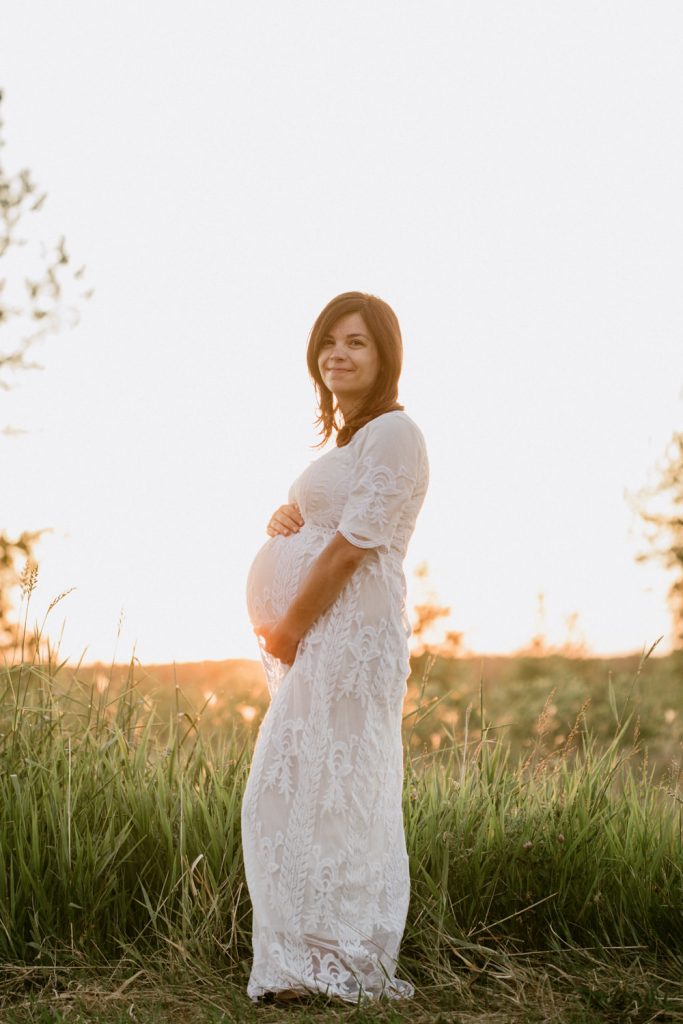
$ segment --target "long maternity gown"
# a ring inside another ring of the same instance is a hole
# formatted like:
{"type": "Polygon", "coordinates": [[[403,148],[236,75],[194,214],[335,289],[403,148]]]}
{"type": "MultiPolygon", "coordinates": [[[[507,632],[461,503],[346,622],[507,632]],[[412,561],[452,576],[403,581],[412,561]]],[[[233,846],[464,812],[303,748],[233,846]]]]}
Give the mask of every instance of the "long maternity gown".
{"type": "Polygon", "coordinates": [[[243,800],[241,823],[246,877],[253,908],[253,961],[247,992],[255,1000],[264,993],[293,988],[324,992],[346,999],[412,996],[414,987],[394,975],[409,902],[409,873],[402,814],[403,760],[401,718],[409,666],[403,559],[427,490],[429,468],[423,433],[404,411],[393,411],[372,419],[343,447],[333,448],[311,463],[290,488],[288,500],[298,502],[305,524],[298,533],[270,538],[256,555],[247,580],[247,607],[253,625],[277,622],[286,611],[314,559],[338,531],[353,545],[369,550],[337,598],[302,637],[291,668],[262,651],[271,701],[259,730],[243,800]]]}

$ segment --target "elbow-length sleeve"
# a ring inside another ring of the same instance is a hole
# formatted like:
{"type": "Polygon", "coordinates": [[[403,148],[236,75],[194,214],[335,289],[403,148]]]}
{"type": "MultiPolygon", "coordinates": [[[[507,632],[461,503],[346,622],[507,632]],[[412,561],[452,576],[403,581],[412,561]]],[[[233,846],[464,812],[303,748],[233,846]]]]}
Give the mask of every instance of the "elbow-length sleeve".
{"type": "Polygon", "coordinates": [[[425,452],[423,438],[418,428],[409,418],[391,414],[379,417],[363,428],[363,436],[358,438],[358,451],[352,468],[349,495],[337,530],[354,546],[365,548],[383,547],[388,550],[405,505],[413,495],[424,469],[425,452]]]}

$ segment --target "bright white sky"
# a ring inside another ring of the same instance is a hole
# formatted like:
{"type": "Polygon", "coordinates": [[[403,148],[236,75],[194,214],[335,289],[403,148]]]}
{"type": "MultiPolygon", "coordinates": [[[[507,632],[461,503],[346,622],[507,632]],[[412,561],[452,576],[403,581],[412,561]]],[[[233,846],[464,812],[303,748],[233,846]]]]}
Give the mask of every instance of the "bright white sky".
{"type": "Polygon", "coordinates": [[[652,482],[671,433],[683,427],[683,135],[681,125],[683,8],[676,2],[408,2],[404,0],[116,1],[3,0],[0,52],[6,167],[29,167],[48,194],[39,229],[47,240],[65,232],[69,249],[96,291],[76,329],[53,337],[33,352],[46,369],[18,377],[16,390],[2,396],[1,422],[28,433],[0,438],[0,524],[11,531],[52,527],[38,548],[40,572],[30,623],[67,587],[77,588],[52,611],[47,631],[71,661],[112,658],[121,608],[124,618],[116,656],[154,662],[258,656],[244,606],[244,580],[272,510],[285,500],[289,484],[312,458],[314,403],[304,361],[308,332],[322,305],[343,290],[377,293],[397,310],[406,346],[401,399],[427,437],[432,483],[406,564],[411,603],[424,596],[412,572],[426,560],[434,597],[453,608],[451,627],[464,630],[467,649],[492,652],[518,649],[537,628],[537,594],[544,592],[549,641],[564,641],[567,617],[577,612],[579,631],[597,654],[639,650],[669,630],[665,576],[656,564],[634,562],[644,540],[624,494],[652,482]]]}

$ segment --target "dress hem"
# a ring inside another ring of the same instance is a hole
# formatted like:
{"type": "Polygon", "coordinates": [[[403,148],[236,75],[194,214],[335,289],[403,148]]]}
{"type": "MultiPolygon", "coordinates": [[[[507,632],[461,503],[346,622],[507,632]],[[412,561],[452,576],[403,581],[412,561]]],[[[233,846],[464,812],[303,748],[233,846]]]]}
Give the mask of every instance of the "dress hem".
{"type": "Polygon", "coordinates": [[[320,995],[343,1000],[345,1003],[356,1005],[359,1001],[376,1002],[382,999],[389,999],[393,1001],[413,998],[415,994],[414,986],[409,982],[399,979],[394,979],[393,983],[388,983],[381,992],[371,992],[361,988],[357,994],[344,993],[337,990],[330,984],[316,986],[302,982],[298,984],[293,983],[283,984],[277,988],[250,983],[247,988],[247,995],[253,1002],[257,1004],[270,994],[276,995],[284,991],[295,991],[302,996],[313,996],[320,995]]]}

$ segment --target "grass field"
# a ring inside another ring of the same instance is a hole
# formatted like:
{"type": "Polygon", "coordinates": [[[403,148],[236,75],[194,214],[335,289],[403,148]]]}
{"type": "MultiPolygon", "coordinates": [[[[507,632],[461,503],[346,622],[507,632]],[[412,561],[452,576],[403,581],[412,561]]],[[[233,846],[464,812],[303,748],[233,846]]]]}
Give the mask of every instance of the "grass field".
{"type": "MultiPolygon", "coordinates": [[[[425,655],[412,659],[412,672],[404,707],[406,748],[412,759],[439,759],[454,743],[461,744],[480,735],[482,708],[487,725],[489,743],[495,738],[505,742],[513,761],[541,748],[552,757],[561,753],[579,715],[600,745],[612,742],[619,708],[628,705],[633,727],[619,738],[622,747],[631,749],[637,733],[639,749],[659,779],[669,776],[681,759],[683,736],[683,652],[643,660],[644,653],[616,658],[571,658],[553,654],[545,657],[488,656],[447,659],[425,655]]],[[[110,700],[123,691],[133,670],[137,695],[157,720],[156,735],[166,732],[177,713],[186,712],[199,726],[204,739],[220,739],[227,730],[244,739],[255,736],[269,700],[260,662],[243,660],[168,665],[94,665],[80,667],[77,678],[110,700]]]]}
{"type": "Polygon", "coordinates": [[[554,658],[415,661],[404,712],[406,759],[404,812],[413,883],[399,974],[413,981],[418,993],[412,1002],[353,1007],[319,998],[303,1006],[253,1006],[244,995],[250,960],[250,911],[240,849],[239,808],[255,733],[267,699],[259,667],[251,663],[205,663],[195,666],[70,668],[49,658],[8,664],[0,673],[0,1012],[1,1021],[320,1021],[683,1021],[683,803],[680,786],[683,657],[655,658],[646,656],[609,663],[554,658]]]}

